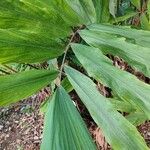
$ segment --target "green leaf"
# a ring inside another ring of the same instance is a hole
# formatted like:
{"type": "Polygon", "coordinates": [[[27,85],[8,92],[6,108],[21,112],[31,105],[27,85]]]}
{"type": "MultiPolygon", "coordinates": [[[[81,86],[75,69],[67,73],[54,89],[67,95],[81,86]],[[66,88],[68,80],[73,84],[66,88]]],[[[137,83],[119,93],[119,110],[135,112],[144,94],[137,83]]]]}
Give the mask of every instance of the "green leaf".
{"type": "MultiPolygon", "coordinates": [[[[1,0],[0,7],[0,27],[6,29],[13,28],[17,30],[24,30],[33,33],[39,33],[48,38],[63,37],[67,35],[71,25],[69,21],[69,23],[53,8],[53,6],[50,1],[44,0],[38,0],[40,1],[34,0],[20,0],[22,1],[16,0],[1,0]],[[46,36],[49,35],[49,37],[46,36]]],[[[71,12],[69,13],[73,15],[74,16],[71,12]]],[[[74,20],[76,20],[75,17],[74,20]]],[[[75,23],[74,21],[73,24],[75,23]]]]}
{"type": "Polygon", "coordinates": [[[131,2],[139,11],[141,8],[141,1],[139,0],[131,0],[131,2]]]}
{"type": "Polygon", "coordinates": [[[132,11],[129,12],[123,16],[118,17],[114,19],[111,19],[110,22],[111,23],[113,24],[114,23],[122,22],[127,20],[130,19],[130,18],[135,16],[136,14],[137,16],[137,12],[130,12],[132,11]]]}
{"type": "Polygon", "coordinates": [[[141,30],[133,29],[128,26],[118,26],[120,25],[116,26],[107,24],[108,25],[100,24],[91,24],[93,25],[89,25],[88,27],[91,31],[95,31],[100,33],[101,32],[105,33],[114,34],[120,36],[128,38],[126,39],[131,39],[137,44],[145,47],[149,47],[150,49],[150,31],[141,30]]]}
{"type": "Polygon", "coordinates": [[[48,108],[49,102],[51,100],[51,96],[50,98],[46,100],[43,102],[42,103],[40,106],[40,113],[45,114],[46,113],[48,108]]]}
{"type": "Polygon", "coordinates": [[[60,56],[63,52],[65,44],[59,39],[64,39],[70,34],[72,25],[75,26],[79,23],[78,17],[76,14],[68,5],[61,3],[64,10],[63,13],[59,13],[52,2],[53,1],[42,0],[36,1],[38,0],[1,0],[0,7],[0,63],[8,63],[12,62],[23,63],[31,63],[45,61],[60,56]]]}
{"type": "Polygon", "coordinates": [[[13,103],[14,103],[20,100],[28,97],[37,92],[41,89],[46,86],[57,77],[58,72],[54,70],[50,71],[51,70],[30,70],[32,71],[28,71],[15,74],[12,75],[0,76],[0,106],[7,105],[13,103]]]}
{"type": "Polygon", "coordinates": [[[122,112],[129,112],[127,113],[133,112],[137,109],[134,108],[134,106],[132,106],[129,102],[125,101],[118,100],[113,98],[114,99],[110,99],[111,102],[115,109],[122,112]]]}
{"type": "Polygon", "coordinates": [[[149,17],[150,20],[150,1],[148,1],[147,6],[149,17]]]}
{"type": "Polygon", "coordinates": [[[107,22],[108,22],[110,18],[109,7],[109,1],[107,0],[92,0],[95,8],[97,19],[97,23],[104,22],[102,23],[107,22]]]}
{"type": "Polygon", "coordinates": [[[63,52],[63,47],[59,40],[51,40],[50,38],[46,38],[44,37],[49,35],[45,34],[35,33],[22,32],[14,30],[12,30],[0,29],[0,63],[9,63],[13,62],[20,63],[30,63],[48,60],[56,57],[62,54],[63,52]]]}
{"type": "Polygon", "coordinates": [[[74,11],[78,14],[79,17],[80,15],[81,20],[80,18],[81,22],[83,22],[87,24],[96,22],[96,14],[94,6],[92,0],[87,0],[89,1],[85,0],[72,0],[74,1],[70,0],[63,0],[65,1],[69,4],[74,11]]]}
{"type": "Polygon", "coordinates": [[[62,86],[68,93],[72,91],[73,89],[73,88],[69,81],[67,77],[65,77],[61,83],[62,86]]]}
{"type": "Polygon", "coordinates": [[[126,117],[127,120],[131,122],[134,126],[138,126],[145,122],[147,119],[148,121],[148,119],[143,112],[133,112],[135,113],[131,113],[127,116],[126,117]]]}
{"type": "Polygon", "coordinates": [[[150,24],[146,15],[144,14],[143,13],[140,17],[141,24],[141,28],[145,30],[149,30],[150,32],[150,24]]]}
{"type": "Polygon", "coordinates": [[[125,39],[127,38],[122,37],[118,37],[118,36],[100,32],[98,31],[96,31],[82,30],[80,33],[81,36],[89,45],[100,48],[105,54],[111,54],[116,56],[116,55],[122,58],[130,64],[131,66],[139,71],[143,72],[146,76],[150,77],[150,48],[138,45],[130,42],[125,39]]]}
{"type": "Polygon", "coordinates": [[[117,13],[117,0],[110,0],[109,5],[109,10],[112,16],[115,18],[117,13]]]}
{"type": "Polygon", "coordinates": [[[83,24],[88,24],[96,21],[96,11],[92,0],[81,0],[83,1],[77,0],[73,1],[69,0],[50,0],[52,1],[44,0],[20,0],[22,1],[16,0],[1,0],[0,7],[0,63],[10,63],[14,62],[19,63],[32,63],[44,61],[60,56],[63,52],[65,44],[60,39],[66,38],[71,32],[71,27],[77,26],[83,24]]]}
{"type": "Polygon", "coordinates": [[[109,100],[100,94],[97,89],[96,86],[89,78],[75,70],[69,67],[65,67],[65,71],[67,74],[69,80],[73,86],[80,98],[87,108],[94,120],[102,130],[106,138],[106,139],[112,147],[113,149],[118,150],[126,149],[135,150],[135,149],[142,150],[148,150],[148,149],[143,139],[140,135],[135,127],[131,124],[119,113],[115,110],[109,100]]]}
{"type": "Polygon", "coordinates": [[[45,120],[44,133],[42,142],[41,146],[41,150],[96,150],[96,148],[94,144],[82,119],[75,107],[69,96],[65,90],[61,87],[59,87],[54,94],[52,99],[49,104],[48,109],[46,113],[45,120]]]}
{"type": "Polygon", "coordinates": [[[73,44],[72,47],[75,54],[83,66],[87,71],[90,76],[98,80],[112,89],[113,94],[121,99],[130,103],[138,109],[142,111],[146,114],[149,119],[150,117],[150,85],[146,84],[138,79],[133,75],[114,66],[113,67],[113,62],[106,57],[102,53],[99,49],[91,47],[78,44],[73,44]]]}

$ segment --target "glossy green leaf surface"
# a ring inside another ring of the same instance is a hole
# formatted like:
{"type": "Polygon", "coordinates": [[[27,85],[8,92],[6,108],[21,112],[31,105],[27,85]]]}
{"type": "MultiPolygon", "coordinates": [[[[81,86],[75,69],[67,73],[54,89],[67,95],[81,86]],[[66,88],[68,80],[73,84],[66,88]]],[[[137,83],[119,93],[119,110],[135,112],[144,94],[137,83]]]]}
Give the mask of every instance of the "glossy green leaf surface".
{"type": "Polygon", "coordinates": [[[118,99],[112,98],[114,99],[110,99],[110,101],[116,110],[120,111],[121,112],[125,112],[128,113],[133,112],[137,109],[135,107],[131,105],[132,104],[126,101],[116,100],[118,99]]]}
{"type": "Polygon", "coordinates": [[[124,15],[110,20],[109,22],[112,23],[117,23],[122,22],[131,18],[137,15],[137,12],[131,12],[133,11],[129,12],[128,13],[124,15]]]}
{"type": "Polygon", "coordinates": [[[149,119],[150,117],[150,85],[146,84],[138,79],[133,75],[118,68],[114,66],[113,65],[112,61],[102,54],[102,52],[97,48],[95,48],[78,44],[73,44],[72,47],[75,54],[81,63],[85,68],[89,74],[89,75],[98,80],[112,89],[114,95],[118,96],[121,99],[125,101],[129,102],[134,106],[135,106],[146,114],[149,119]]]}
{"type": "Polygon", "coordinates": [[[140,10],[141,6],[141,4],[139,0],[131,0],[131,2],[136,8],[140,10]]]}
{"type": "Polygon", "coordinates": [[[148,119],[146,115],[142,112],[132,112],[134,113],[130,113],[130,114],[126,116],[126,119],[131,122],[134,126],[138,126],[144,123],[146,122],[144,121],[148,121],[148,119]]]}
{"type": "Polygon", "coordinates": [[[111,0],[109,3],[109,10],[111,14],[114,18],[116,18],[117,10],[117,5],[118,1],[116,0],[111,0]]]}
{"type": "Polygon", "coordinates": [[[60,40],[67,37],[71,32],[71,27],[77,26],[82,24],[86,24],[93,23],[97,22],[97,13],[100,13],[95,9],[99,1],[85,0],[74,0],[76,1],[68,0],[20,0],[22,1],[16,0],[1,0],[0,7],[0,63],[9,63],[13,62],[20,63],[31,63],[45,61],[59,56],[63,53],[65,44],[60,40]]]}
{"type": "Polygon", "coordinates": [[[108,22],[110,18],[109,7],[109,1],[105,0],[92,0],[95,8],[97,20],[96,22],[99,23],[104,22],[102,23],[107,22],[108,22]]]}
{"type": "Polygon", "coordinates": [[[81,19],[81,22],[83,22],[87,24],[96,22],[96,13],[92,0],[87,0],[89,1],[85,0],[63,0],[66,1],[69,5],[77,14],[81,19]]]}
{"type": "Polygon", "coordinates": [[[145,14],[143,14],[140,16],[141,24],[141,28],[144,30],[149,30],[150,32],[150,24],[148,18],[145,14]]]}
{"type": "MultiPolygon", "coordinates": [[[[71,8],[77,13],[77,16],[79,16],[81,24],[82,23],[87,24],[103,22],[108,22],[109,18],[110,18],[109,7],[109,1],[103,0],[74,0],[75,1],[69,0],[63,0],[66,1],[71,8]]],[[[56,0],[58,1],[60,0],[56,0]]]]}
{"type": "Polygon", "coordinates": [[[71,32],[71,25],[77,25],[79,21],[77,16],[75,12],[67,5],[62,3],[61,4],[64,10],[63,13],[58,12],[53,3],[53,1],[41,0],[42,1],[32,0],[1,0],[0,7],[0,63],[8,63],[12,62],[23,63],[30,63],[39,62],[51,59],[60,56],[64,50],[64,46],[61,40],[62,38],[66,38],[71,32]],[[70,11],[68,12],[65,11],[70,11]]]}
{"type": "Polygon", "coordinates": [[[16,31],[17,30],[12,30],[0,29],[0,63],[9,63],[13,62],[20,63],[28,63],[39,62],[51,59],[56,57],[62,54],[63,52],[63,47],[64,47],[59,40],[51,40],[50,38],[45,38],[46,35],[48,37],[48,34],[33,33],[16,31]]]}
{"type": "MultiPolygon", "coordinates": [[[[110,54],[121,57],[122,58],[130,64],[128,65],[130,65],[135,68],[139,71],[143,72],[146,76],[150,77],[150,48],[141,46],[137,44],[132,43],[126,40],[126,38],[122,37],[118,37],[118,36],[100,32],[94,31],[84,30],[80,32],[81,37],[90,45],[96,47],[100,48],[105,54],[110,54]]],[[[148,32],[149,34],[147,35],[150,35],[150,32],[148,32]]]]}
{"type": "Polygon", "coordinates": [[[82,119],[78,112],[69,96],[65,90],[61,87],[59,87],[54,94],[48,106],[48,109],[46,113],[45,119],[44,134],[41,146],[41,150],[96,150],[96,148],[85,125],[85,124],[82,119]]]}
{"type": "Polygon", "coordinates": [[[15,74],[12,75],[0,76],[0,106],[7,105],[13,103],[14,103],[20,100],[28,97],[42,89],[42,88],[46,86],[57,77],[58,73],[57,71],[53,70],[52,71],[48,70],[30,70],[32,71],[28,71],[15,74]]]}
{"type": "MultiPolygon", "coordinates": [[[[113,34],[120,36],[125,37],[128,39],[132,39],[133,41],[133,43],[137,43],[135,44],[143,46],[145,47],[149,47],[150,49],[150,31],[140,30],[134,29],[128,26],[116,26],[108,24],[91,24],[93,25],[89,25],[88,28],[89,30],[93,31],[106,33],[113,34]]],[[[134,14],[135,16],[135,13],[134,14]]]]}
{"type": "Polygon", "coordinates": [[[142,138],[135,127],[131,124],[119,113],[115,110],[109,100],[101,95],[98,91],[95,84],[92,81],[92,80],[87,77],[79,72],[69,67],[66,67],[65,70],[69,80],[73,86],[80,98],[87,108],[94,120],[102,130],[107,140],[114,150],[129,150],[127,149],[134,150],[136,149],[141,150],[148,150],[143,139],[142,138]]]}
{"type": "Polygon", "coordinates": [[[149,17],[150,20],[150,1],[148,1],[147,6],[149,17]]]}
{"type": "Polygon", "coordinates": [[[61,83],[62,87],[69,93],[69,92],[73,91],[73,88],[69,81],[67,77],[63,79],[61,83]]]}
{"type": "MultiPolygon", "coordinates": [[[[53,3],[54,0],[38,0],[40,1],[34,0],[20,0],[22,1],[16,0],[1,0],[0,7],[0,27],[6,29],[13,28],[19,30],[25,30],[29,31],[33,33],[36,32],[40,33],[44,36],[45,34],[45,36],[50,35],[48,36],[54,39],[54,38],[59,36],[59,38],[66,36],[70,30],[70,28],[71,24],[75,24],[79,21],[75,19],[75,15],[73,11],[70,10],[70,15],[65,18],[64,19],[63,14],[59,14],[55,8],[54,4],[53,3]],[[74,17],[74,22],[73,20],[74,17]]],[[[62,7],[64,7],[64,14],[65,12],[65,8],[69,9],[69,7],[62,3],[62,7]]]]}

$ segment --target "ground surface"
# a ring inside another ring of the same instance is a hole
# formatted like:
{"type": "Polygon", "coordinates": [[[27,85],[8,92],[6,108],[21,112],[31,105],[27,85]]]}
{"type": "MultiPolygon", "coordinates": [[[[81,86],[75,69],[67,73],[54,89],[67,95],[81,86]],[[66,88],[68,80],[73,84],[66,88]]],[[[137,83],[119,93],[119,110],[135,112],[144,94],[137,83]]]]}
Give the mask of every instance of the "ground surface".
{"type": "Polygon", "coordinates": [[[32,97],[27,100],[18,103],[14,106],[10,108],[1,108],[0,111],[0,150],[39,150],[39,147],[41,142],[41,138],[43,127],[43,114],[39,112],[39,108],[41,103],[43,99],[41,93],[37,95],[32,97]]]}

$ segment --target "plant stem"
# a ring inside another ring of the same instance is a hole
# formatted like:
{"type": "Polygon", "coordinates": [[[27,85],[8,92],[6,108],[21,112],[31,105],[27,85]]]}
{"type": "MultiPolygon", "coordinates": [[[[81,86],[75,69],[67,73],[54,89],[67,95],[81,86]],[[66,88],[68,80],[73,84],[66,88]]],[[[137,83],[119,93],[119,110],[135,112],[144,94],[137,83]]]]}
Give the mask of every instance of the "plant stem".
{"type": "Polygon", "coordinates": [[[61,83],[62,74],[63,70],[66,57],[68,51],[70,47],[70,45],[74,38],[77,33],[78,33],[79,29],[75,32],[74,32],[72,36],[71,35],[71,39],[70,39],[68,44],[65,49],[64,54],[64,55],[61,66],[60,71],[59,79],[61,83]]]}

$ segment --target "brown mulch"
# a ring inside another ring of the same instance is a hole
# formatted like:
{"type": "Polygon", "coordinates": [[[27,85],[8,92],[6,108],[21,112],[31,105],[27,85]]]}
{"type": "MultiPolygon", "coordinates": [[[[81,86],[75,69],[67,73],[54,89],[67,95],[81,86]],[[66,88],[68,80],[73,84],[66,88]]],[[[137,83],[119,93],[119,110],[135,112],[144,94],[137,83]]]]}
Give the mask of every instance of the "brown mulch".
{"type": "Polygon", "coordinates": [[[39,93],[38,94],[33,96],[26,100],[18,102],[18,103],[11,107],[5,108],[0,108],[0,150],[39,150],[42,137],[43,126],[44,118],[42,113],[40,113],[40,106],[43,101],[48,95],[48,94],[44,92],[46,91],[44,90],[39,93]]]}
{"type": "Polygon", "coordinates": [[[43,116],[37,113],[37,111],[30,113],[24,113],[18,114],[18,112],[14,110],[14,112],[9,115],[6,122],[3,121],[3,122],[0,132],[0,150],[39,150],[39,146],[41,142],[41,135],[43,127],[43,116]]]}
{"type": "Polygon", "coordinates": [[[148,121],[138,127],[138,129],[141,134],[144,138],[148,146],[150,147],[150,121],[148,121]]]}

